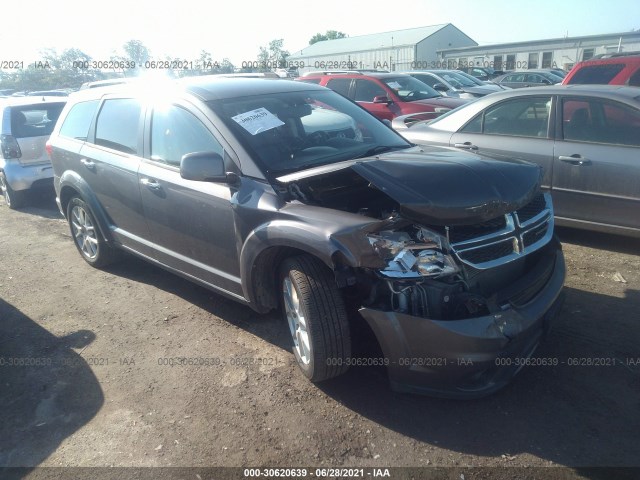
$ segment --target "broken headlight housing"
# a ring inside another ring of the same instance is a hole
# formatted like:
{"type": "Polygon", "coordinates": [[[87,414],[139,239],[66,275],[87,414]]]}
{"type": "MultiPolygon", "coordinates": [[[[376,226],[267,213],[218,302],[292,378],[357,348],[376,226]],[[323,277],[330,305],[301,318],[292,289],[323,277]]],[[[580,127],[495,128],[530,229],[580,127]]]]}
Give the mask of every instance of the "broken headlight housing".
{"type": "Polygon", "coordinates": [[[414,235],[403,231],[383,231],[366,235],[374,251],[388,264],[380,273],[384,276],[390,278],[419,278],[424,277],[437,278],[458,273],[459,269],[454,260],[447,252],[448,246],[446,238],[439,234],[423,227],[418,227],[414,235]]]}

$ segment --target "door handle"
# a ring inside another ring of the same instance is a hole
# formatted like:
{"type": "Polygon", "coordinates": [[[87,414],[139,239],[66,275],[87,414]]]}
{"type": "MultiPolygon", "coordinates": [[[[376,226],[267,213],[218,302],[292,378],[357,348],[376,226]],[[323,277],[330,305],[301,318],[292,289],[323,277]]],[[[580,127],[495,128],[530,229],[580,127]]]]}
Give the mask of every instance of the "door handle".
{"type": "Polygon", "coordinates": [[[561,161],[572,165],[579,166],[590,165],[591,163],[590,159],[585,158],[578,154],[576,154],[569,156],[565,156],[561,155],[557,158],[561,161]]]}
{"type": "Polygon", "coordinates": [[[142,178],[140,181],[141,184],[146,187],[152,190],[159,190],[162,186],[157,182],[148,178],[142,178]]]}
{"type": "Polygon", "coordinates": [[[454,147],[463,149],[472,150],[478,150],[478,147],[470,142],[466,142],[462,143],[454,143],[454,147]]]}
{"type": "Polygon", "coordinates": [[[83,159],[80,160],[80,164],[81,162],[87,169],[94,170],[95,168],[95,164],[94,162],[83,158],[83,159]]]}

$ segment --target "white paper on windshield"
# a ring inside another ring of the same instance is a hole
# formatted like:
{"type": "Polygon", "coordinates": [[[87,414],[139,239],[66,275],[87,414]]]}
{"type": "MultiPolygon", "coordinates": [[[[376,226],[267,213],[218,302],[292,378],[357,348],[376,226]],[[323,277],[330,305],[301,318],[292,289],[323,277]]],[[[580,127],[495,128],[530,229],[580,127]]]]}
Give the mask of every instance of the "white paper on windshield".
{"type": "Polygon", "coordinates": [[[402,87],[399,83],[395,81],[390,81],[392,82],[388,82],[387,84],[390,88],[398,90],[402,88],[402,87]]]}
{"type": "Polygon", "coordinates": [[[234,116],[232,119],[252,135],[254,135],[280,126],[285,124],[280,119],[263,107],[234,116]]]}

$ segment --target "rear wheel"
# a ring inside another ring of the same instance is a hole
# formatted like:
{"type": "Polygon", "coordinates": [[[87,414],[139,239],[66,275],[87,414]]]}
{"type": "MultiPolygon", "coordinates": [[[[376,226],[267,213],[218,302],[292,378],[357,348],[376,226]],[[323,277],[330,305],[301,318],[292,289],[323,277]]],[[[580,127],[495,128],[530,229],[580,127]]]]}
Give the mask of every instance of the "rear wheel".
{"type": "Polygon", "coordinates": [[[71,232],[75,245],[86,262],[95,267],[101,267],[109,264],[117,259],[118,253],[114,248],[107,244],[101,236],[98,230],[96,221],[85,202],[78,197],[73,197],[69,202],[67,209],[67,216],[71,232]]]}
{"type": "Polygon", "coordinates": [[[329,379],[344,373],[348,369],[347,360],[351,354],[351,344],[348,317],[342,296],[329,269],[317,259],[309,255],[301,255],[284,260],[280,273],[281,295],[284,315],[288,323],[293,342],[293,352],[301,370],[311,381],[317,382],[329,379]]]}
{"type": "Polygon", "coordinates": [[[18,209],[23,207],[26,203],[26,199],[27,191],[14,191],[9,184],[7,180],[4,172],[0,172],[0,188],[5,201],[8,207],[12,209],[18,209]]]}

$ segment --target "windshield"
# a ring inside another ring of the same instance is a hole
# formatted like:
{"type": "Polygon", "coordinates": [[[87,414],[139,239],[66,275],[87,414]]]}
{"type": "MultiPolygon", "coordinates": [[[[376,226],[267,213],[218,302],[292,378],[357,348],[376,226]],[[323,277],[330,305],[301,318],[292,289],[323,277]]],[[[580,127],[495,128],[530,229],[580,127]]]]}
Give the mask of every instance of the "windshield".
{"type": "Polygon", "coordinates": [[[441,97],[442,95],[437,91],[428,85],[411,76],[408,75],[404,77],[384,78],[383,82],[396,93],[401,100],[410,102],[413,101],[441,97]]]}
{"type": "Polygon", "coordinates": [[[332,91],[287,92],[211,101],[209,105],[231,130],[267,175],[280,175],[316,166],[330,164],[400,148],[410,148],[409,143],[379,120],[351,101],[332,91]]]}
{"type": "Polygon", "coordinates": [[[485,84],[477,78],[467,73],[460,71],[458,72],[452,72],[456,74],[463,77],[472,83],[477,86],[485,86],[485,84]]]}
{"type": "Polygon", "coordinates": [[[448,82],[457,88],[463,87],[473,87],[477,86],[477,84],[463,76],[453,72],[442,72],[440,75],[448,82]]]}

